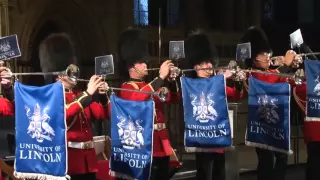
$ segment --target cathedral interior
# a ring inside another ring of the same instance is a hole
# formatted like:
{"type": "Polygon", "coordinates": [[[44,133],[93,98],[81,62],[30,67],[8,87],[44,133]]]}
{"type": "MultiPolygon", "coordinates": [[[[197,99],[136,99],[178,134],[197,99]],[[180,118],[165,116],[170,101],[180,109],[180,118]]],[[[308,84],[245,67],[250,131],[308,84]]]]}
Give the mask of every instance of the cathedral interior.
{"type": "MultiPolygon", "coordinates": [[[[315,36],[319,28],[320,13],[314,8],[319,7],[320,2],[311,0],[284,0],[280,1],[270,0],[221,0],[217,1],[209,0],[90,0],[0,0],[0,33],[2,37],[14,34],[18,36],[22,56],[6,62],[13,72],[41,72],[38,54],[38,47],[41,41],[48,35],[55,32],[66,32],[70,34],[76,46],[76,51],[81,74],[81,78],[87,79],[94,73],[94,57],[110,54],[114,55],[115,74],[106,77],[110,86],[119,86],[119,69],[122,63],[117,61],[117,44],[118,38],[122,31],[130,26],[139,27],[146,29],[149,37],[149,49],[151,56],[149,67],[158,67],[160,63],[168,58],[170,41],[184,40],[190,32],[198,28],[209,30],[216,42],[219,55],[219,66],[225,66],[230,60],[235,59],[236,47],[245,30],[252,25],[263,27],[267,33],[275,54],[284,54],[289,47],[289,34],[297,29],[302,28],[304,39],[314,51],[320,49],[318,36],[315,36]],[[279,11],[287,11],[291,13],[279,13],[279,11]]],[[[244,145],[244,140],[247,118],[247,98],[239,102],[230,104],[229,108],[234,110],[233,124],[234,130],[234,136],[233,143],[237,150],[227,156],[231,159],[229,165],[242,172],[255,169],[257,161],[254,149],[244,145]]],[[[182,103],[166,105],[165,111],[172,145],[176,149],[180,160],[186,164],[183,171],[191,173],[194,168],[190,162],[194,161],[194,156],[184,151],[183,132],[184,124],[183,120],[182,103]]],[[[289,157],[289,164],[293,165],[307,162],[301,128],[298,122],[294,120],[292,126],[291,143],[294,154],[289,157]]],[[[4,156],[13,154],[13,150],[8,147],[7,134],[14,133],[14,119],[1,117],[0,126],[1,131],[0,141],[2,145],[0,149],[0,154],[4,156]]],[[[43,76],[24,76],[17,78],[22,82],[29,85],[44,85],[43,76]]],[[[104,123],[96,122],[93,127],[97,135],[108,134],[110,121],[104,123]]],[[[152,79],[157,74],[150,74],[148,78],[152,79]]],[[[86,85],[82,83],[78,88],[83,89],[86,85]]],[[[183,65],[183,59],[178,63],[183,65]]]]}

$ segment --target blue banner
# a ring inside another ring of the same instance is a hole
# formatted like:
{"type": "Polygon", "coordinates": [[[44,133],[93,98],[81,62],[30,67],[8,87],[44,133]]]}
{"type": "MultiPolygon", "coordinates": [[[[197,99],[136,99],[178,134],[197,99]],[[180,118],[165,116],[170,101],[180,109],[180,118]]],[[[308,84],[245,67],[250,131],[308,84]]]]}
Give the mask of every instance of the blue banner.
{"type": "Polygon", "coordinates": [[[14,85],[15,103],[16,139],[15,166],[15,174],[17,177],[29,179],[42,179],[65,180],[67,176],[67,147],[66,132],[67,128],[66,123],[65,106],[64,89],[63,85],[59,82],[40,87],[30,86],[24,85],[16,81],[14,85]]]}
{"type": "Polygon", "coordinates": [[[291,88],[289,82],[281,83],[271,84],[258,80],[253,77],[249,77],[249,89],[248,112],[248,124],[246,134],[246,145],[285,153],[290,154],[293,152],[290,149],[290,93],[291,88]]]}
{"type": "Polygon", "coordinates": [[[307,100],[306,105],[307,115],[306,120],[316,121],[320,121],[320,63],[319,61],[309,60],[305,60],[305,67],[307,86],[307,100]]]}
{"type": "Polygon", "coordinates": [[[154,112],[155,112],[153,100],[145,101],[136,101],[124,100],[113,94],[110,99],[111,105],[111,145],[110,172],[111,176],[130,180],[133,179],[142,180],[149,179],[151,171],[152,156],[153,148],[153,134],[154,112]]]}
{"type": "Polygon", "coordinates": [[[17,35],[10,35],[12,36],[1,37],[0,40],[0,60],[5,60],[13,58],[20,57],[21,55],[21,53],[17,38],[17,35]]]}
{"type": "Polygon", "coordinates": [[[182,94],[184,111],[185,131],[185,149],[189,152],[207,152],[230,148],[232,144],[230,124],[228,110],[226,94],[226,83],[224,75],[218,75],[208,78],[200,78],[194,79],[185,77],[181,77],[182,94]]]}

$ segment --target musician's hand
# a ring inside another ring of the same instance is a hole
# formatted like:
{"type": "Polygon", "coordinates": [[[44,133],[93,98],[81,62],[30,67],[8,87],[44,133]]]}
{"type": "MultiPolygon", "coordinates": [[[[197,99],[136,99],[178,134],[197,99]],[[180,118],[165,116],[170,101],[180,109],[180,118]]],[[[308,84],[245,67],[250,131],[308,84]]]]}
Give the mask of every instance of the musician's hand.
{"type": "Polygon", "coordinates": [[[168,75],[170,71],[170,69],[174,67],[174,65],[171,60],[166,60],[165,63],[164,61],[160,67],[159,73],[159,77],[162,79],[165,79],[168,75]]]}
{"type": "Polygon", "coordinates": [[[96,92],[98,88],[103,86],[105,82],[104,83],[103,78],[96,75],[93,75],[90,79],[88,84],[86,92],[90,94],[91,95],[92,95],[96,92]]]}
{"type": "Polygon", "coordinates": [[[227,69],[223,74],[227,80],[228,79],[231,78],[233,74],[232,74],[231,70],[227,69]]]}
{"type": "Polygon", "coordinates": [[[108,92],[109,87],[107,83],[105,82],[103,85],[98,88],[99,95],[100,94],[106,94],[107,90],[108,92]]]}
{"type": "Polygon", "coordinates": [[[1,84],[3,86],[6,88],[10,87],[12,83],[11,78],[11,70],[8,68],[4,67],[0,67],[1,84]]]}
{"type": "Polygon", "coordinates": [[[288,66],[291,66],[294,59],[296,55],[297,55],[295,51],[291,50],[288,50],[285,55],[284,60],[284,64],[288,66]]]}

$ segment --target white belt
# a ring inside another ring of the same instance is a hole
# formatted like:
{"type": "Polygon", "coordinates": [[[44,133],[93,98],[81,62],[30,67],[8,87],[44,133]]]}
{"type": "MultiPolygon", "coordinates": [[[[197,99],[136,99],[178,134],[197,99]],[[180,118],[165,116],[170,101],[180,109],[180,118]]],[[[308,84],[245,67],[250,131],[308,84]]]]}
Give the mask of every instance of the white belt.
{"type": "Polygon", "coordinates": [[[159,131],[160,131],[166,128],[166,124],[164,123],[158,123],[154,124],[154,130],[159,131]]]}
{"type": "Polygon", "coordinates": [[[82,149],[90,149],[94,148],[94,144],[93,141],[88,141],[86,142],[68,142],[68,146],[69,148],[82,149]]]}

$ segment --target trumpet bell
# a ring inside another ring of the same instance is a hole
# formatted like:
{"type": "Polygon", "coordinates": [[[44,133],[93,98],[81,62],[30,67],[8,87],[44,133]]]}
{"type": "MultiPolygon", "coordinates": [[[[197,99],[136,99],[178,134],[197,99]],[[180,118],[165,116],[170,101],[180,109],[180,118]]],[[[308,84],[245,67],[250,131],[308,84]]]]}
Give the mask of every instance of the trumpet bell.
{"type": "Polygon", "coordinates": [[[301,85],[304,81],[305,77],[304,70],[303,69],[299,69],[295,72],[294,76],[294,80],[296,85],[301,85]]]}
{"type": "Polygon", "coordinates": [[[180,75],[181,71],[179,68],[174,68],[172,71],[172,73],[176,74],[177,76],[180,75]]]}
{"type": "Polygon", "coordinates": [[[158,94],[160,102],[161,101],[162,102],[166,102],[168,98],[168,94],[169,90],[165,87],[162,87],[159,92],[158,94]]]}
{"type": "Polygon", "coordinates": [[[65,74],[71,82],[75,84],[77,83],[77,79],[79,78],[80,74],[80,69],[78,68],[79,67],[73,64],[70,64],[67,68],[65,74]]]}

